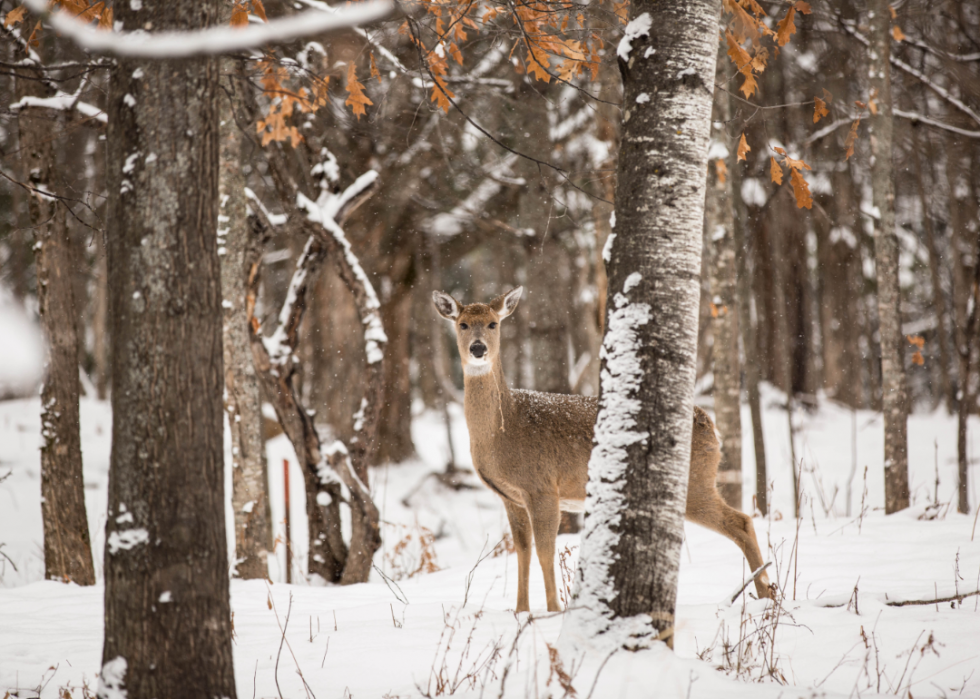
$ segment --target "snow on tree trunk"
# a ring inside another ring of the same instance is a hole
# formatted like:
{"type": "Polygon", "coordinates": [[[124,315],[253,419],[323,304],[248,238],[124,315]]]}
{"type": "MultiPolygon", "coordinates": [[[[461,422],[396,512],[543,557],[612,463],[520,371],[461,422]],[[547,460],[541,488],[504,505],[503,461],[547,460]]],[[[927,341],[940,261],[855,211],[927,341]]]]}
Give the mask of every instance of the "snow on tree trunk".
{"type": "MultiPolygon", "coordinates": [[[[77,319],[78,314],[72,280],[75,270],[64,204],[50,197],[32,192],[28,208],[35,239],[34,249],[39,313],[48,345],[48,358],[45,377],[41,392],[41,503],[44,538],[45,578],[57,580],[70,580],[81,585],[95,584],[94,569],[84,495],[83,472],[79,425],[79,379],[77,319]]],[[[57,119],[53,111],[42,116],[39,109],[27,109],[20,112],[18,123],[20,135],[19,149],[25,178],[37,190],[55,192],[56,162],[50,127],[57,119]]],[[[19,89],[33,84],[25,79],[17,81],[19,89]]]]}
{"type": "Polygon", "coordinates": [[[268,511],[267,470],[261,429],[262,421],[258,379],[252,361],[246,304],[246,250],[248,243],[247,217],[244,174],[242,170],[242,135],[235,118],[235,93],[241,84],[236,78],[235,63],[225,58],[225,73],[232,77],[220,96],[220,159],[218,239],[222,286],[225,407],[231,439],[232,479],[232,504],[235,518],[236,576],[246,579],[263,579],[268,577],[267,555],[272,541],[268,511]]]}
{"type": "MultiPolygon", "coordinates": [[[[108,255],[113,421],[105,566],[105,633],[98,694],[129,697],[236,696],[232,659],[223,466],[221,286],[217,239],[219,156],[218,96],[220,63],[215,59],[140,60],[120,58],[111,75],[108,104],[108,255]]],[[[170,2],[116,3],[114,20],[121,29],[186,30],[215,24],[220,13],[218,0],[174,0],[170,2]]]]}
{"type": "MultiPolygon", "coordinates": [[[[726,172],[735,169],[738,163],[721,141],[717,141],[717,153],[712,154],[717,160],[709,163],[706,208],[710,246],[709,265],[711,296],[711,325],[714,337],[712,357],[713,393],[716,426],[721,435],[722,455],[717,481],[718,490],[727,505],[742,510],[740,387],[740,368],[738,342],[738,305],[736,289],[736,267],[732,178],[726,172]]],[[[726,124],[730,119],[729,96],[719,91],[716,106],[719,123],[726,124]]],[[[728,62],[722,55],[719,59],[718,81],[725,84],[728,62]]],[[[725,139],[725,131],[719,128],[718,139],[725,139]]]]}
{"type": "Polygon", "coordinates": [[[646,647],[658,638],[672,642],[691,444],[699,295],[699,276],[708,147],[720,7],[716,0],[669,3],[641,0],[630,6],[632,20],[618,49],[624,77],[624,122],[618,174],[615,225],[609,243],[607,315],[602,355],[600,406],[592,455],[578,578],[566,628],[569,637],[604,638],[607,647],[646,647]]]}
{"type": "Polygon", "coordinates": [[[907,443],[907,409],[904,349],[906,343],[901,331],[900,292],[898,273],[899,261],[899,243],[895,230],[895,196],[892,161],[893,128],[890,71],[891,16],[889,3],[884,0],[873,0],[869,5],[870,27],[870,86],[879,111],[871,119],[871,171],[873,203],[878,215],[873,218],[882,376],[882,407],[884,415],[885,498],[886,513],[896,512],[909,506],[907,443]]]}

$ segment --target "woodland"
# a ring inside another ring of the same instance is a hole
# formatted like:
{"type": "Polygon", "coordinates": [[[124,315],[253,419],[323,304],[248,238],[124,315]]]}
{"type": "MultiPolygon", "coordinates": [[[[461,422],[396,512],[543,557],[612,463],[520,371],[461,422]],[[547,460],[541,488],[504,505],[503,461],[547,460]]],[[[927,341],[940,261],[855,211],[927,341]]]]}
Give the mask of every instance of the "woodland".
{"type": "MultiPolygon", "coordinates": [[[[775,661],[778,625],[803,578],[782,559],[803,524],[858,518],[861,527],[909,541],[908,556],[927,556],[931,541],[954,547],[956,589],[900,587],[868,601],[852,578],[815,607],[944,605],[972,618],[975,513],[980,508],[980,2],[887,0],[0,0],[0,414],[38,422],[37,446],[25,451],[20,429],[0,424],[0,490],[28,500],[43,530],[21,537],[13,515],[0,519],[0,588],[60,582],[103,632],[90,685],[25,684],[16,663],[0,661],[0,688],[10,696],[237,696],[246,688],[237,589],[275,607],[275,695],[295,587],[300,605],[344,598],[346,587],[381,591],[402,603],[400,580],[436,579],[436,554],[471,567],[460,609],[484,557],[412,498],[428,497],[437,509],[482,488],[480,506],[500,518],[503,507],[475,476],[464,429],[464,375],[452,327],[433,308],[433,290],[466,304],[488,301],[523,286],[520,308],[499,325],[504,381],[513,389],[599,397],[585,514],[562,513],[567,612],[554,618],[538,613],[534,585],[529,615],[468,672],[469,682],[429,681],[404,695],[646,696],[600,684],[607,661],[622,649],[670,677],[699,673],[661,655],[667,646],[748,685],[814,686],[775,661]],[[748,617],[757,635],[722,644],[724,660],[688,647],[678,584],[695,404],[710,411],[721,443],[718,492],[747,515],[793,539],[786,549],[767,544],[774,600],[756,599],[751,584],[764,570],[742,570],[742,616],[724,617],[744,634],[748,617]],[[857,457],[859,424],[876,424],[871,456],[857,457]],[[538,614],[549,642],[519,640],[538,614]],[[827,442],[823,473],[810,446],[820,433],[827,442]]],[[[869,669],[878,659],[873,620],[864,619],[861,693],[913,696],[913,678],[869,669]]],[[[289,648],[299,677],[292,696],[352,696],[343,684],[316,685],[302,671],[316,662],[289,648]]],[[[976,654],[957,665],[961,696],[979,690],[976,654]]],[[[506,559],[515,549],[505,525],[488,547],[506,559]]],[[[678,688],[677,695],[717,696],[713,680],[678,688]]],[[[43,605],[0,595],[0,649],[4,611],[43,605]]],[[[909,657],[924,658],[937,647],[917,638],[909,657]]]]}

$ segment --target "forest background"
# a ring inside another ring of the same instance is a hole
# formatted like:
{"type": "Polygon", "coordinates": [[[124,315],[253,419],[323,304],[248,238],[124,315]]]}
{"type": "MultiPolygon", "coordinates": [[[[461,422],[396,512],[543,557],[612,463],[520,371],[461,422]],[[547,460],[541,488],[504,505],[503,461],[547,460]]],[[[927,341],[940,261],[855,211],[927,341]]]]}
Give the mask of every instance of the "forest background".
{"type": "MultiPolygon", "coordinates": [[[[445,330],[429,308],[431,289],[443,288],[462,300],[484,300],[521,283],[528,292],[520,313],[503,329],[510,385],[554,392],[597,393],[606,283],[603,255],[610,233],[622,100],[615,52],[625,19],[626,5],[483,7],[421,3],[401,18],[333,37],[222,59],[222,206],[248,207],[247,217],[222,211],[229,225],[219,240],[224,269],[247,269],[222,280],[224,290],[237,283],[247,303],[225,305],[225,333],[244,333],[226,346],[225,369],[264,393],[315,483],[322,445],[352,444],[350,472],[362,477],[369,464],[406,462],[417,452],[411,437],[413,403],[442,411],[459,396],[461,377],[445,330]],[[307,240],[312,212],[329,208],[343,224],[353,256],[335,268],[323,263],[344,244],[307,240]],[[228,354],[251,344],[254,353],[228,354]]],[[[884,100],[868,68],[868,7],[857,4],[763,3],[742,27],[734,11],[716,84],[705,226],[698,358],[699,392],[737,404],[742,381],[759,426],[759,381],[783,389],[787,413],[815,408],[821,395],[856,409],[881,409],[884,395],[874,228],[885,216],[875,202],[871,125],[884,100]]],[[[905,3],[889,12],[895,233],[898,237],[904,411],[942,409],[958,415],[963,440],[967,414],[978,411],[977,330],[978,188],[980,20],[972,3],[905,3]]],[[[109,59],[94,59],[6,2],[4,32],[3,111],[0,231],[3,282],[16,304],[45,311],[46,271],[70,283],[46,315],[68,339],[50,343],[72,352],[89,380],[84,389],[103,399],[111,390],[109,287],[106,271],[106,164],[105,111],[109,59]],[[63,253],[48,270],[37,267],[37,229],[54,221],[63,233],[63,253]]],[[[350,565],[344,542],[334,542],[334,560],[309,560],[309,569],[329,580],[364,578],[364,561],[350,565]]],[[[285,4],[228,4],[228,24],[258,24],[292,12],[285,4]]],[[[760,485],[725,482],[726,496],[740,507],[766,509],[765,470],[760,485]]],[[[719,415],[728,471],[741,474],[737,442],[743,430],[719,415]]],[[[113,19],[106,4],[63,3],[66,10],[107,28],[113,19]]],[[[967,450],[960,448],[958,508],[970,508],[967,450]]],[[[260,420],[257,400],[236,399],[233,413],[254,427],[260,420]]],[[[331,514],[312,487],[307,501],[328,537],[331,514]]],[[[369,497],[356,506],[366,522],[373,519],[369,497]]]]}

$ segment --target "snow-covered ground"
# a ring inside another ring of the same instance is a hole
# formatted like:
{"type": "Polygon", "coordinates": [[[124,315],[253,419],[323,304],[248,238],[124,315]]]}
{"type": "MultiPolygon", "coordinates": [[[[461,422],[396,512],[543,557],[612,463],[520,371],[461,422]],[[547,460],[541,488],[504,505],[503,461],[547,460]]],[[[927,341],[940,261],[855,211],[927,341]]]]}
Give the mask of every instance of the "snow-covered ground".
{"type": "MultiPolygon", "coordinates": [[[[955,604],[891,606],[887,603],[949,596],[980,589],[980,539],[973,534],[974,519],[955,513],[955,420],[941,413],[912,415],[909,426],[913,508],[892,517],[882,515],[881,415],[823,403],[817,413],[796,415],[796,453],[803,461],[804,517],[793,521],[787,418],[774,391],[766,391],[764,414],[773,506],[771,517],[754,519],[758,535],[786,597],[778,614],[766,603],[743,596],[732,606],[727,601],[746,575],[740,551],[730,542],[697,526],[689,526],[681,564],[676,655],[661,649],[608,656],[586,651],[561,634],[562,616],[545,614],[543,580],[535,564],[531,578],[532,615],[516,615],[516,556],[491,553],[508,528],[502,505],[486,488],[450,492],[427,474],[443,467],[448,453],[444,427],[437,415],[424,412],[414,423],[418,461],[375,469],[371,483],[382,511],[384,544],[375,562],[393,581],[374,573],[369,584],[346,587],[284,585],[282,546],[269,566],[273,583],[231,581],[238,696],[283,697],[565,696],[565,672],[580,697],[789,697],[902,695],[980,697],[980,596],[955,604]],[[423,563],[424,547],[440,570],[404,577],[423,563]],[[287,617],[286,645],[279,647],[287,617]]],[[[84,696],[85,684],[94,692],[101,654],[103,590],[43,581],[40,505],[38,399],[0,402],[0,479],[0,533],[0,601],[0,689],[22,697],[84,696]]],[[[108,404],[82,399],[82,424],[87,508],[97,561],[103,548],[111,420],[108,404]]],[[[281,437],[269,443],[270,492],[279,529],[283,521],[283,459],[290,461],[295,579],[302,579],[306,540],[301,478],[288,443],[281,437]]],[[[459,406],[452,406],[454,446],[461,465],[469,465],[467,434],[459,406]]],[[[980,421],[972,422],[970,436],[974,473],[971,503],[979,502],[980,421]]],[[[564,580],[577,559],[577,535],[559,538],[564,580]]],[[[755,483],[750,439],[744,439],[745,483],[755,483]]]]}

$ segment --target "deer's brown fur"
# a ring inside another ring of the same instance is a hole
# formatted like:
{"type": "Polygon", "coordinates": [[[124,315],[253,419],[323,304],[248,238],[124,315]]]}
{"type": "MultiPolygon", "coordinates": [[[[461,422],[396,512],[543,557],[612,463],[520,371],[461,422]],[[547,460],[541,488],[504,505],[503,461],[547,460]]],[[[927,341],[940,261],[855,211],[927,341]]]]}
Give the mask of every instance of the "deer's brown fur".
{"type": "MultiPolygon", "coordinates": [[[[528,586],[531,543],[535,545],[544,576],[549,611],[559,610],[554,568],[555,545],[561,510],[583,511],[598,403],[596,398],[508,389],[501,366],[499,323],[515,310],[523,289],[519,287],[485,304],[476,303],[464,306],[444,292],[433,292],[435,307],[444,318],[453,321],[464,372],[464,410],[470,436],[472,461],[482,481],[504,501],[518,557],[518,611],[529,611],[528,586]]],[[[731,539],[742,549],[752,571],[763,564],[751,519],[724,503],[714,485],[721,453],[713,422],[705,411],[695,407],[686,517],[731,539]]],[[[755,580],[759,597],[771,597],[769,580],[764,573],[755,580]]]]}

